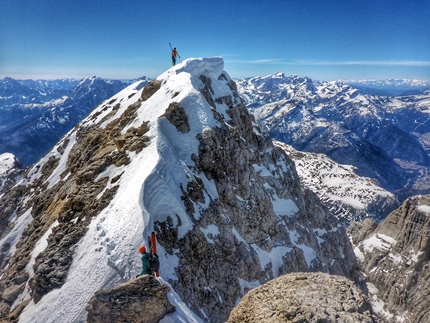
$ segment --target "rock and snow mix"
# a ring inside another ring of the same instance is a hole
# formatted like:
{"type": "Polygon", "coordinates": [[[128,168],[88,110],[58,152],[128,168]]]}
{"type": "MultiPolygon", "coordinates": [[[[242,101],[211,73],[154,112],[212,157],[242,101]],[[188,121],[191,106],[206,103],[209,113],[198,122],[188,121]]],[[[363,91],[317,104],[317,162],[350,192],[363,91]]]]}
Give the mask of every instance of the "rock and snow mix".
{"type": "Polygon", "coordinates": [[[13,154],[9,153],[0,154],[0,195],[16,182],[22,175],[23,171],[19,162],[13,154]]]}
{"type": "Polygon", "coordinates": [[[11,169],[15,167],[16,163],[16,159],[14,155],[10,153],[2,153],[4,154],[0,154],[0,175],[2,175],[4,174],[11,169]]]}
{"type": "Polygon", "coordinates": [[[247,290],[282,274],[293,271],[322,271],[354,278],[354,255],[344,228],[321,207],[316,196],[308,190],[303,191],[292,161],[253,122],[237,92],[236,85],[223,69],[223,58],[189,59],[169,70],[143,88],[141,82],[135,83],[103,103],[67,135],[41,160],[31,168],[26,176],[0,200],[1,205],[11,205],[0,220],[1,285],[5,291],[1,305],[1,317],[19,316],[19,322],[83,322],[86,317],[85,306],[95,292],[133,279],[140,270],[140,261],[137,248],[141,243],[148,247],[147,238],[151,231],[157,232],[162,281],[173,286],[169,298],[179,310],[165,318],[165,322],[178,321],[199,322],[203,319],[213,322],[225,321],[230,311],[247,290]],[[16,226],[13,230],[6,229],[9,223],[16,226]]]}
{"type": "Polygon", "coordinates": [[[430,195],[410,197],[396,210],[390,213],[386,219],[378,225],[369,219],[360,223],[354,223],[349,227],[348,231],[355,246],[354,251],[357,257],[359,268],[363,272],[370,294],[370,298],[374,312],[383,318],[383,322],[428,322],[429,304],[426,295],[428,295],[430,277],[428,247],[428,234],[430,226],[429,208],[430,204],[430,195]]]}
{"type": "Polygon", "coordinates": [[[343,221],[358,221],[368,217],[372,217],[378,220],[382,220],[392,211],[400,205],[399,201],[393,194],[376,185],[374,180],[369,178],[357,176],[354,172],[354,167],[350,165],[340,165],[329,158],[325,155],[305,152],[300,152],[288,145],[276,141],[275,144],[284,149],[289,156],[294,162],[301,181],[304,186],[309,188],[317,194],[322,201],[336,217],[343,221]]]}

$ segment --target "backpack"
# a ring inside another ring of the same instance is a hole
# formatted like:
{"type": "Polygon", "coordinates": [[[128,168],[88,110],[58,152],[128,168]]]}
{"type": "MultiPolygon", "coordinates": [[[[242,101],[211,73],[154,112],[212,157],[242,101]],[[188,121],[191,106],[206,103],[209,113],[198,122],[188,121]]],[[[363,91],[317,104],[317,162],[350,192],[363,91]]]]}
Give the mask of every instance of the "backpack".
{"type": "Polygon", "coordinates": [[[151,254],[149,258],[151,270],[154,272],[157,272],[159,269],[160,264],[158,255],[156,254],[151,254]]]}

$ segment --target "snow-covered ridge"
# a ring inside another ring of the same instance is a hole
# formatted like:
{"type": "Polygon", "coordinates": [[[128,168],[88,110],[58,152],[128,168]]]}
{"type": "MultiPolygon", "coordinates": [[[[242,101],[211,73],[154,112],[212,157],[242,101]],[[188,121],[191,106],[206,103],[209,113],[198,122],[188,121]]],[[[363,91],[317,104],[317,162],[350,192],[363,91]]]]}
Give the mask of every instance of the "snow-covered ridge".
{"type": "Polygon", "coordinates": [[[20,322],[84,322],[86,315],[85,306],[94,292],[133,279],[141,268],[137,248],[141,243],[148,247],[147,238],[151,231],[157,232],[162,279],[172,285],[178,305],[185,303],[191,310],[173,314],[170,320],[224,322],[231,309],[248,289],[284,273],[294,271],[320,271],[353,276],[353,252],[343,227],[318,204],[318,200],[312,192],[303,192],[293,163],[253,121],[237,92],[235,84],[223,67],[223,58],[189,59],[170,69],[143,88],[141,81],[134,83],[98,106],[77,126],[61,139],[45,157],[29,169],[28,173],[5,198],[14,198],[22,192],[19,202],[9,215],[16,231],[6,232],[0,240],[0,249],[8,264],[0,279],[9,290],[17,289],[9,301],[1,300],[3,306],[13,309],[28,300],[20,316],[20,322]],[[28,262],[34,260],[33,272],[27,272],[28,262]],[[32,246],[40,246],[31,255],[32,246]],[[16,285],[16,281],[22,281],[23,287],[16,285]],[[24,249],[16,248],[22,245],[29,246],[24,249]]]}

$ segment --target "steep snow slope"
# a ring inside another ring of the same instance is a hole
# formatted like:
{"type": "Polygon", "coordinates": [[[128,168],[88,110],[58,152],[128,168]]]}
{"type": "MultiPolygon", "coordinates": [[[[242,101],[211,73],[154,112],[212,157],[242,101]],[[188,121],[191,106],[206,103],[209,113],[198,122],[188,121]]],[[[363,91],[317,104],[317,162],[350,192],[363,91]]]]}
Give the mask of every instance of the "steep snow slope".
{"type": "Polygon", "coordinates": [[[284,273],[295,271],[321,271],[355,278],[355,258],[346,232],[319,202],[312,192],[302,189],[293,163],[252,120],[237,93],[236,85],[224,70],[223,58],[188,59],[172,68],[142,89],[142,82],[137,82],[106,101],[59,141],[49,153],[30,169],[24,178],[0,200],[0,208],[5,207],[0,224],[1,275],[0,286],[4,291],[0,305],[0,318],[19,316],[19,322],[85,322],[86,304],[95,291],[133,279],[140,269],[138,245],[147,243],[148,233],[157,232],[161,265],[161,280],[173,286],[170,298],[180,310],[165,320],[223,322],[239,299],[250,289],[284,273]]]}

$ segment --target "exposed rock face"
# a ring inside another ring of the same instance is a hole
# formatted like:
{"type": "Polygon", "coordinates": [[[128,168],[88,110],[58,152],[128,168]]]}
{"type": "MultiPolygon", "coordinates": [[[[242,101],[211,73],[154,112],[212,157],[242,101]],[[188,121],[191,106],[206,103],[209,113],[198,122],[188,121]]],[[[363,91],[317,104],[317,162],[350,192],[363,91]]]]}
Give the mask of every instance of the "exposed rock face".
{"type": "Polygon", "coordinates": [[[88,323],[157,323],[167,314],[175,311],[175,307],[168,301],[167,296],[169,291],[169,287],[160,284],[153,276],[148,275],[144,275],[132,281],[115,287],[111,289],[98,292],[92,297],[87,308],[88,313],[87,320],[88,323]]]}
{"type": "Polygon", "coordinates": [[[387,218],[377,226],[371,219],[361,223],[355,223],[348,229],[353,241],[360,268],[364,272],[375,310],[384,321],[391,322],[424,323],[430,322],[430,303],[428,297],[430,286],[430,268],[429,264],[430,258],[430,195],[412,197],[405,201],[401,207],[389,214],[387,218]]]}
{"type": "Polygon", "coordinates": [[[344,277],[319,273],[293,273],[282,276],[248,292],[242,299],[235,309],[231,313],[227,323],[268,323],[321,322],[333,323],[337,322],[350,323],[375,323],[375,318],[370,311],[370,306],[364,293],[356,287],[354,283],[344,277]]]}
{"type": "Polygon", "coordinates": [[[158,240],[169,254],[180,254],[180,262],[175,271],[180,279],[168,281],[183,300],[189,301],[191,309],[196,313],[203,312],[209,322],[224,322],[237,301],[248,289],[251,282],[263,283],[281,274],[298,271],[318,270],[346,276],[354,279],[355,260],[343,229],[321,204],[315,194],[309,191],[303,191],[294,164],[280,148],[274,146],[270,137],[259,130],[237,93],[235,83],[222,73],[217,80],[224,80],[232,91],[232,95],[217,97],[212,86],[214,79],[200,76],[201,86],[200,91],[212,109],[215,119],[219,121],[219,126],[204,130],[197,138],[200,142],[198,154],[191,156],[195,164],[189,166],[194,174],[186,186],[181,188],[187,213],[194,223],[193,230],[178,239],[178,231],[181,227],[181,221],[169,216],[166,221],[156,222],[155,230],[158,234],[158,240]],[[273,255],[279,253],[278,259],[263,263],[258,255],[261,251],[273,255]],[[218,196],[208,195],[207,179],[215,184],[218,196]],[[225,105],[227,117],[220,113],[219,104],[225,105]],[[273,206],[281,200],[282,205],[279,209],[273,206]]]}

